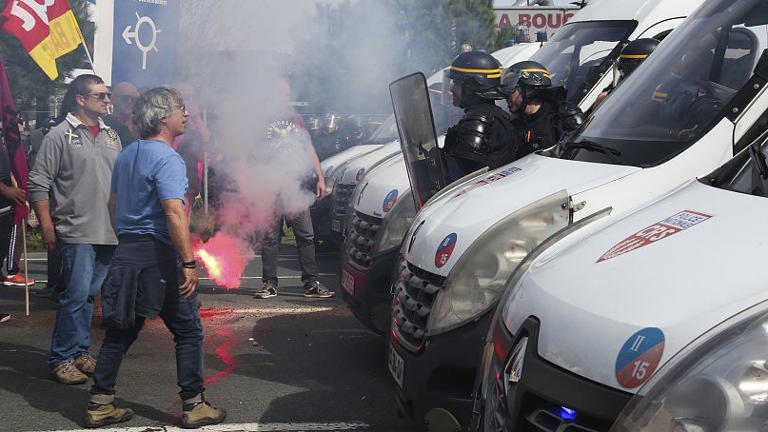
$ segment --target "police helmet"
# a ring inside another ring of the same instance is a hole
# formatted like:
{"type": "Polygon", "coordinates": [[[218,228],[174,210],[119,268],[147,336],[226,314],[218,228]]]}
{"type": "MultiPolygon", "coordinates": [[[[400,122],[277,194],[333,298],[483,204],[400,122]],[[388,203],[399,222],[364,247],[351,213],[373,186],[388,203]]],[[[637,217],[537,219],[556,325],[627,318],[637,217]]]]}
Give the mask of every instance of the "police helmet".
{"type": "Polygon", "coordinates": [[[626,45],[619,56],[618,67],[624,77],[625,77],[632,73],[656,48],[661,43],[657,40],[652,38],[641,38],[630,42],[626,45]]]}
{"type": "Polygon", "coordinates": [[[552,87],[551,77],[546,67],[539,63],[534,61],[523,61],[514,64],[505,70],[502,75],[501,84],[502,91],[508,95],[515,91],[516,87],[521,86],[536,89],[542,89],[552,87]]]}
{"type": "MultiPolygon", "coordinates": [[[[462,86],[462,99],[465,103],[469,97],[474,96],[483,99],[495,99],[499,98],[498,89],[500,82],[502,67],[501,63],[491,55],[485,52],[479,51],[470,51],[458,55],[454,60],[446,72],[445,77],[462,86]]],[[[448,89],[447,79],[442,89],[448,89]]]]}

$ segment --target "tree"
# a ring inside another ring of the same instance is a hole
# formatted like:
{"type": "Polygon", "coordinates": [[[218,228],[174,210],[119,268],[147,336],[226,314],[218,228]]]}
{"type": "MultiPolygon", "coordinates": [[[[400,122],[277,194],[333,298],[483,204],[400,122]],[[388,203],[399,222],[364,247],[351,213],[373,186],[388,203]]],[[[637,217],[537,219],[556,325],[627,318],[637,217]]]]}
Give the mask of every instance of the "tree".
{"type": "MultiPolygon", "coordinates": [[[[0,57],[4,62],[17,109],[23,113],[26,119],[36,119],[39,124],[50,116],[48,102],[50,98],[56,91],[64,88],[64,79],[74,68],[90,68],[83,49],[79,48],[61,57],[57,61],[59,76],[55,81],[51,81],[34,61],[16,38],[4,32],[0,32],[0,57]]],[[[95,28],[88,15],[88,0],[68,0],[85,39],[92,45],[95,28]]],[[[10,0],[0,0],[1,8],[10,0]]]]}

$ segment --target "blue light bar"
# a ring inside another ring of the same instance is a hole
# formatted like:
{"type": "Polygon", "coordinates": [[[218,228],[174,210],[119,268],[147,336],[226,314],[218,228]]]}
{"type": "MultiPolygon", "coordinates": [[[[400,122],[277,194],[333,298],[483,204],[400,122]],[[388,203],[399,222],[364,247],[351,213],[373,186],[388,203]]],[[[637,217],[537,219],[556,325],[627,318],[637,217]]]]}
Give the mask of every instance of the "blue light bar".
{"type": "Polygon", "coordinates": [[[559,411],[557,414],[562,420],[571,421],[575,421],[576,417],[577,414],[575,410],[570,409],[564,406],[561,406],[559,411]]]}

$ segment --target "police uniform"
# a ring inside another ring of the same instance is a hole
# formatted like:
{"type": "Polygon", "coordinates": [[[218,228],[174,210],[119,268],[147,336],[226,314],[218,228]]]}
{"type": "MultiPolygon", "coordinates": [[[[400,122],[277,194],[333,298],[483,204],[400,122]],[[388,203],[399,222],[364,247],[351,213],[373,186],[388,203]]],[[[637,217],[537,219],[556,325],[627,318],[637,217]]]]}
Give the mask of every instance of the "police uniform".
{"type": "MultiPolygon", "coordinates": [[[[495,104],[495,100],[504,98],[498,88],[502,71],[501,64],[492,56],[484,52],[475,51],[460,54],[453,62],[446,75],[458,89],[453,95],[453,104],[463,109],[465,113],[456,125],[448,129],[443,154],[448,180],[453,181],[486,166],[493,169],[512,161],[515,152],[510,140],[513,128],[511,115],[495,104]]],[[[443,88],[448,89],[447,78],[443,88]]]]}

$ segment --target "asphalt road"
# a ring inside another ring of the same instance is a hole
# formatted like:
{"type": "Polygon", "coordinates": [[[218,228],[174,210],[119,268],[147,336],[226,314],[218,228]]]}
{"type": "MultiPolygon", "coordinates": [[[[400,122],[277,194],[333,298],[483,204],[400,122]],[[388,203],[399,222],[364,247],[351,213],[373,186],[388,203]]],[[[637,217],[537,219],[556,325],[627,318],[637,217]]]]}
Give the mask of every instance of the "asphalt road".
{"type": "MultiPolygon", "coordinates": [[[[397,415],[391,381],[386,368],[384,339],[365,330],[355,319],[341,299],[307,299],[303,297],[295,249],[285,246],[281,252],[279,297],[265,300],[252,299],[251,291],[260,284],[261,265],[258,257],[248,266],[241,289],[225,290],[206,280],[202,281],[200,291],[205,337],[205,371],[208,401],[229,411],[225,426],[207,430],[311,430],[400,431],[408,428],[397,415]]],[[[14,318],[0,327],[0,431],[63,430],[80,430],[89,395],[90,383],[77,386],[65,386],[52,381],[46,362],[56,305],[47,300],[32,297],[30,318],[24,316],[24,287],[0,287],[0,311],[10,311],[14,318]]],[[[162,426],[177,424],[182,406],[177,396],[173,339],[159,319],[148,323],[123,362],[117,388],[118,404],[132,409],[137,413],[132,420],[113,430],[127,431],[176,430],[162,426]]],[[[338,293],[338,261],[333,253],[319,253],[321,280],[338,293]]],[[[30,277],[45,279],[45,254],[30,254],[30,277]]],[[[94,324],[92,354],[97,354],[104,331],[94,324]]]]}

